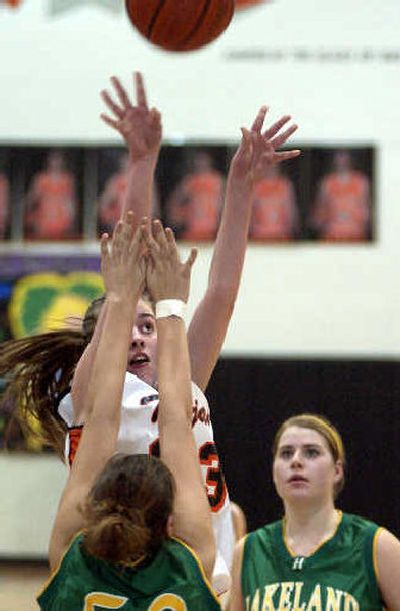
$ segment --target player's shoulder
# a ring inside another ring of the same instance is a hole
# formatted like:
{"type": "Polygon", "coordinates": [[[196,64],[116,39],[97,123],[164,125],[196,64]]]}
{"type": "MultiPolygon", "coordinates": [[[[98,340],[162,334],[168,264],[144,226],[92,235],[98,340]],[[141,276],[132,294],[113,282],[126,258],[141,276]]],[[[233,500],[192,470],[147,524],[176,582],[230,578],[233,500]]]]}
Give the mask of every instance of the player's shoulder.
{"type": "Polygon", "coordinates": [[[266,545],[270,546],[271,544],[282,536],[282,531],[283,527],[282,520],[279,520],[262,526],[255,530],[247,534],[244,539],[244,545],[246,549],[255,546],[262,546],[266,545]]]}

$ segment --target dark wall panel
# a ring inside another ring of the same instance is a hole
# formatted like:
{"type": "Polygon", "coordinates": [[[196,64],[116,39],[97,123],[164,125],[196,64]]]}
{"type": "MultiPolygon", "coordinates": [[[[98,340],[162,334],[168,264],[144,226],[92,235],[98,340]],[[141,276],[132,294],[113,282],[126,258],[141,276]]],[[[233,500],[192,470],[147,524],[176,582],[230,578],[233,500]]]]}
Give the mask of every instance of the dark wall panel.
{"type": "Polygon", "coordinates": [[[271,447],[274,434],[281,422],[292,414],[310,411],[324,414],[337,426],[342,435],[347,453],[346,485],[337,503],[343,510],[360,514],[381,524],[400,536],[400,363],[389,361],[368,362],[364,361],[229,359],[221,359],[217,366],[207,392],[213,415],[213,426],[231,497],[241,505],[247,516],[250,530],[281,517],[282,507],[273,487],[271,477],[271,447]]]}

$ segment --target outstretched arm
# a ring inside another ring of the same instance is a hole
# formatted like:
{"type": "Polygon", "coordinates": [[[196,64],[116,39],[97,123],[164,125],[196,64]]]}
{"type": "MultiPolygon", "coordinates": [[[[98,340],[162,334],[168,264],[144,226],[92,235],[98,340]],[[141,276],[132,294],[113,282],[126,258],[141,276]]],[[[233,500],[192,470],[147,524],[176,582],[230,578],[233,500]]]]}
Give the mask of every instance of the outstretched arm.
{"type": "MultiPolygon", "coordinates": [[[[101,95],[112,116],[103,113],[101,117],[105,123],[118,132],[124,139],[128,148],[130,160],[128,175],[128,184],[124,203],[123,216],[129,211],[134,211],[134,219],[140,219],[145,216],[151,217],[153,198],[153,191],[154,173],[160,148],[162,134],[160,113],[154,108],[149,109],[142,74],[138,71],[135,76],[137,104],[133,105],[125,89],[117,77],[112,77],[111,81],[115,90],[116,100],[106,90],[102,90],[101,95]]],[[[87,386],[102,327],[102,322],[108,307],[108,300],[106,300],[96,327],[92,341],[86,349],[76,368],[72,385],[72,397],[74,408],[75,423],[80,423],[85,419],[84,406],[87,386]]]]}
{"type": "Polygon", "coordinates": [[[156,304],[156,315],[158,339],[157,350],[158,385],[160,398],[159,413],[160,453],[162,459],[170,469],[175,479],[176,487],[173,528],[175,534],[187,542],[197,553],[201,559],[207,576],[211,575],[215,557],[215,545],[212,531],[210,510],[201,476],[196,447],[191,428],[192,416],[192,397],[190,379],[190,365],[184,321],[181,316],[168,315],[168,311],[161,313],[162,300],[171,299],[186,302],[188,297],[191,267],[195,259],[196,251],[192,250],[189,258],[185,263],[181,263],[171,229],[162,230],[160,223],[153,223],[154,239],[149,235],[148,245],[153,265],[148,265],[147,276],[147,285],[151,295],[156,304]]]}
{"type": "Polygon", "coordinates": [[[224,341],[238,292],[245,255],[251,212],[253,187],[255,183],[262,176],[266,166],[279,163],[299,155],[301,151],[295,150],[277,153],[278,148],[284,144],[297,128],[294,124],[282,132],[290,117],[285,115],[271,127],[263,132],[262,128],[268,107],[262,107],[258,113],[250,131],[242,128],[242,141],[231,163],[227,184],[225,203],[222,214],[209,274],[208,286],[205,296],[197,308],[190,325],[188,335],[193,379],[202,390],[206,388],[224,341]]]}
{"type": "Polygon", "coordinates": [[[243,554],[244,550],[245,538],[243,538],[236,544],[235,548],[232,572],[232,585],[229,598],[228,611],[244,611],[245,606],[242,593],[241,582],[241,573],[243,554]]]}
{"type": "Polygon", "coordinates": [[[141,228],[137,231],[133,238],[132,219],[128,217],[127,222],[121,220],[116,226],[111,244],[107,236],[103,236],[101,245],[102,263],[102,271],[107,292],[108,306],[86,397],[86,420],[76,457],[60,502],[50,541],[49,554],[50,567],[53,571],[57,566],[72,537],[83,527],[82,516],[79,509],[100,472],[115,450],[116,441],[120,423],[120,409],[127,358],[136,303],[143,289],[144,274],[142,255],[141,228]]]}
{"type": "Polygon", "coordinates": [[[129,152],[130,162],[128,174],[128,184],[125,198],[123,214],[132,209],[137,219],[146,216],[150,217],[152,207],[154,174],[160,148],[162,133],[160,113],[154,108],[149,109],[142,74],[136,71],[135,76],[137,104],[133,105],[125,89],[118,78],[114,76],[111,80],[116,96],[116,100],[105,89],[101,93],[102,98],[109,110],[112,117],[104,113],[100,116],[104,122],[121,134],[127,145],[129,152]]]}

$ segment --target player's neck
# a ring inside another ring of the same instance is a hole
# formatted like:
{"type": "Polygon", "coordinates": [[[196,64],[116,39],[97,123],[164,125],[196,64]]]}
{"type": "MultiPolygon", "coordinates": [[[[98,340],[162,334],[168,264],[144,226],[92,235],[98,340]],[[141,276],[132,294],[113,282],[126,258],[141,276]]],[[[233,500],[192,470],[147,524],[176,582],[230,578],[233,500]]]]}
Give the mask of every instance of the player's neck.
{"type": "Polygon", "coordinates": [[[337,511],[331,501],[322,506],[318,507],[298,507],[294,508],[286,507],[284,529],[286,542],[289,548],[294,554],[306,556],[311,555],[320,545],[333,536],[336,531],[340,521],[341,513],[337,511]]]}
{"type": "Polygon", "coordinates": [[[339,180],[339,181],[344,183],[350,181],[352,177],[352,170],[348,169],[349,170],[343,170],[339,172],[338,172],[337,176],[339,180]]]}

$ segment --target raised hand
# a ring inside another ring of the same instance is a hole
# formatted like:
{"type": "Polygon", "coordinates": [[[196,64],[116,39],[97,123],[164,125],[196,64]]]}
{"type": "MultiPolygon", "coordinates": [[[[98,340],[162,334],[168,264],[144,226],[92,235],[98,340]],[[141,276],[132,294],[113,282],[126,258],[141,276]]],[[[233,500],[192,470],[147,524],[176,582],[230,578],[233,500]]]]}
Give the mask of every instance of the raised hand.
{"type": "Polygon", "coordinates": [[[137,105],[133,105],[124,87],[116,76],[111,77],[111,82],[115,90],[113,98],[107,90],[101,90],[101,96],[113,117],[102,112],[101,117],[104,122],[121,134],[127,144],[132,160],[144,159],[158,154],[160,148],[162,135],[161,116],[158,110],[154,108],[149,109],[142,74],[137,71],[134,75],[136,86],[137,105]]]}
{"type": "Polygon", "coordinates": [[[290,159],[297,157],[301,151],[297,149],[288,151],[278,152],[277,149],[282,146],[297,129],[297,125],[293,124],[283,131],[281,131],[291,118],[288,114],[284,116],[263,132],[262,130],[265,118],[268,111],[268,107],[262,106],[257,114],[250,131],[242,127],[242,140],[238,149],[231,163],[231,171],[235,178],[248,181],[253,184],[263,177],[266,166],[277,164],[290,159]]]}
{"type": "Polygon", "coordinates": [[[192,248],[188,258],[185,262],[181,262],[172,230],[169,228],[164,229],[159,221],[153,221],[151,228],[148,224],[145,233],[145,239],[148,251],[147,256],[146,285],[154,302],[164,299],[178,299],[187,302],[189,294],[191,271],[192,266],[197,256],[197,250],[192,248]]]}
{"type": "Polygon", "coordinates": [[[133,226],[133,213],[129,211],[125,218],[118,221],[111,239],[107,234],[103,234],[101,241],[101,270],[104,281],[107,296],[120,298],[127,297],[137,298],[143,290],[145,279],[145,249],[144,236],[145,226],[144,221],[134,233],[133,226]]]}

